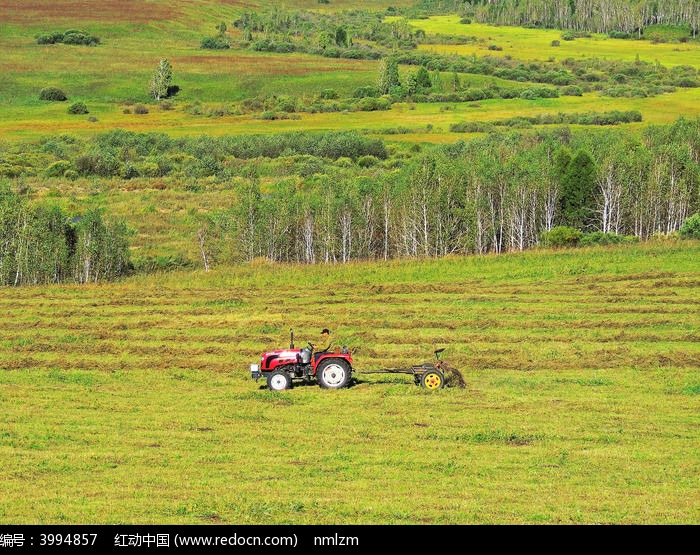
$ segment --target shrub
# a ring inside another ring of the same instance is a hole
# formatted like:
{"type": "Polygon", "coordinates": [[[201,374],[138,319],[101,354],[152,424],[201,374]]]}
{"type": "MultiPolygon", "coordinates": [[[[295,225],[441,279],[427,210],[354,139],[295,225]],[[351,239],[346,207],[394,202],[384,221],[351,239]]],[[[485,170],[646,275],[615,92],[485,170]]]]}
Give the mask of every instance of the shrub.
{"type": "Polygon", "coordinates": [[[64,160],[60,160],[53,163],[46,168],[45,173],[46,177],[61,177],[65,175],[66,171],[71,170],[71,165],[69,161],[64,160]]]}
{"type": "Polygon", "coordinates": [[[298,156],[295,161],[294,166],[295,172],[302,177],[311,177],[311,176],[324,173],[324,167],[323,160],[317,157],[308,155],[298,156]]]}
{"type": "Polygon", "coordinates": [[[208,117],[223,117],[231,115],[233,112],[230,106],[226,105],[222,105],[220,106],[211,108],[207,113],[208,117]]]}
{"type": "Polygon", "coordinates": [[[203,39],[200,44],[200,48],[205,49],[230,49],[230,44],[225,39],[218,37],[209,37],[203,39]]]}
{"type": "Polygon", "coordinates": [[[99,38],[84,31],[75,29],[71,29],[64,32],[55,32],[45,33],[36,36],[37,44],[54,44],[61,43],[69,45],[81,45],[94,46],[100,43],[100,39],[99,38]]]}
{"type": "Polygon", "coordinates": [[[338,92],[334,89],[325,89],[321,92],[320,96],[322,99],[333,100],[331,99],[336,99],[339,97],[338,92]]]}
{"type": "Polygon", "coordinates": [[[106,151],[94,150],[85,154],[76,157],[74,164],[75,168],[80,175],[95,175],[105,177],[110,177],[118,174],[119,170],[119,162],[112,152],[106,151]]]}
{"type": "Polygon", "coordinates": [[[63,37],[63,44],[74,45],[79,45],[94,46],[99,44],[100,40],[96,37],[84,32],[80,31],[67,31],[63,37]]]}
{"type": "Polygon", "coordinates": [[[23,168],[19,166],[2,162],[0,162],[0,177],[17,177],[21,175],[23,171],[23,168]]]}
{"type": "Polygon", "coordinates": [[[557,47],[560,46],[560,41],[558,40],[552,40],[551,42],[551,46],[553,47],[557,47]]]}
{"type": "Polygon", "coordinates": [[[405,89],[402,86],[398,85],[394,85],[389,88],[389,95],[394,98],[401,99],[405,97],[406,93],[405,89]]]}
{"type": "Polygon", "coordinates": [[[467,101],[473,101],[484,100],[488,98],[488,93],[480,88],[470,87],[463,92],[463,99],[467,101]]]}
{"type": "Polygon", "coordinates": [[[280,96],[277,101],[276,109],[282,112],[293,113],[296,111],[296,98],[289,96],[280,96]]]}
{"type": "Polygon", "coordinates": [[[120,172],[121,177],[125,179],[133,179],[139,177],[140,175],[138,171],[134,165],[130,163],[126,163],[123,167],[120,172]]]}
{"type": "Polygon", "coordinates": [[[43,45],[46,44],[54,44],[58,42],[62,42],[63,38],[63,33],[47,33],[45,34],[41,34],[36,36],[37,44],[43,45]]]}
{"type": "Polygon", "coordinates": [[[357,105],[360,111],[366,111],[389,110],[391,107],[391,103],[388,99],[384,98],[365,97],[360,100],[357,105]]]}
{"type": "Polygon", "coordinates": [[[57,101],[66,101],[67,97],[65,93],[60,89],[56,87],[44,87],[40,92],[40,100],[57,101]]]}
{"type": "Polygon", "coordinates": [[[83,102],[79,101],[75,102],[69,106],[68,111],[69,114],[85,114],[89,113],[87,106],[83,102]]]}
{"type": "Polygon", "coordinates": [[[380,92],[376,87],[370,86],[364,86],[356,89],[353,93],[353,97],[356,98],[374,97],[376,98],[380,96],[380,92]]]}
{"type": "Polygon", "coordinates": [[[450,125],[450,131],[456,133],[469,133],[488,132],[493,129],[493,125],[489,123],[481,122],[469,121],[471,122],[460,122],[450,125]]]}
{"type": "Polygon", "coordinates": [[[613,233],[591,232],[592,233],[587,233],[582,236],[579,242],[579,246],[606,245],[614,245],[624,243],[634,242],[638,239],[632,235],[632,237],[624,236],[613,233]]]}
{"type": "Polygon", "coordinates": [[[553,248],[572,247],[578,246],[579,242],[584,234],[577,229],[565,226],[554,227],[551,231],[546,231],[541,234],[541,240],[545,247],[553,248]]]}
{"type": "Polygon", "coordinates": [[[267,120],[274,120],[278,119],[277,114],[273,111],[266,111],[259,115],[260,119],[267,120]]]}
{"type": "Polygon", "coordinates": [[[357,163],[360,167],[366,168],[374,166],[378,163],[378,159],[372,155],[365,155],[358,158],[357,163]]]}
{"type": "Polygon", "coordinates": [[[149,110],[146,106],[142,104],[139,104],[135,106],[134,111],[135,114],[148,114],[149,110]]]}
{"type": "Polygon", "coordinates": [[[681,237],[685,239],[700,239],[700,213],[696,213],[685,220],[681,227],[679,231],[681,237]]]}
{"type": "Polygon", "coordinates": [[[582,96],[583,92],[581,88],[575,85],[568,85],[570,86],[563,87],[561,91],[562,96],[582,96]]]}
{"type": "Polygon", "coordinates": [[[682,77],[673,84],[677,86],[685,88],[695,88],[699,86],[699,82],[690,77],[682,77]]]}

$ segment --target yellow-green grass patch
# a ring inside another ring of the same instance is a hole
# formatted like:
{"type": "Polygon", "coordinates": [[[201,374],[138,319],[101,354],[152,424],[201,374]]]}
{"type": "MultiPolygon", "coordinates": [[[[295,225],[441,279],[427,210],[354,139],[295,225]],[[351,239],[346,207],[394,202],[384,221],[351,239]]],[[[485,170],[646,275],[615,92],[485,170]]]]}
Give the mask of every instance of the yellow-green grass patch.
{"type": "Polygon", "coordinates": [[[433,16],[428,19],[410,20],[409,24],[415,28],[424,30],[428,34],[441,34],[458,36],[475,37],[476,41],[463,45],[447,45],[425,44],[419,48],[446,54],[507,56],[524,61],[539,61],[590,58],[613,60],[656,62],[666,66],[685,65],[700,67],[700,43],[691,41],[684,43],[660,43],[647,40],[613,39],[601,34],[596,34],[567,41],[562,39],[562,30],[534,29],[506,26],[493,26],[479,23],[461,24],[459,15],[433,16]],[[489,49],[489,46],[501,47],[501,50],[489,49]],[[552,41],[559,41],[559,46],[552,46],[552,41]]]}
{"type": "MultiPolygon", "coordinates": [[[[149,114],[135,114],[133,105],[96,103],[87,103],[91,114],[77,116],[67,114],[67,103],[53,103],[35,107],[9,106],[0,119],[0,130],[5,140],[35,140],[52,133],[66,133],[86,136],[116,128],[122,128],[138,132],[161,131],[175,136],[196,135],[203,133],[216,135],[284,132],[289,131],[346,129],[367,130],[379,133],[402,126],[409,129],[410,134],[386,135],[387,139],[418,140],[428,142],[451,142],[465,137],[461,134],[449,132],[450,125],[464,121],[497,122],[517,116],[525,117],[546,114],[639,110],[643,119],[642,123],[626,124],[631,129],[640,130],[649,124],[671,124],[683,115],[690,117],[697,115],[700,104],[700,89],[682,89],[675,93],[645,98],[614,98],[588,93],[580,97],[566,97],[533,100],[517,99],[503,100],[495,99],[466,103],[445,103],[395,104],[389,111],[367,112],[298,113],[286,119],[268,120],[256,118],[251,114],[210,117],[189,113],[186,103],[176,103],[173,110],[162,110],[156,105],[148,105],[149,114]],[[433,128],[429,134],[423,131],[428,124],[433,128]],[[89,121],[89,116],[95,117],[98,121],[89,121]]],[[[218,103],[201,103],[203,113],[226,104],[218,103]]]]}

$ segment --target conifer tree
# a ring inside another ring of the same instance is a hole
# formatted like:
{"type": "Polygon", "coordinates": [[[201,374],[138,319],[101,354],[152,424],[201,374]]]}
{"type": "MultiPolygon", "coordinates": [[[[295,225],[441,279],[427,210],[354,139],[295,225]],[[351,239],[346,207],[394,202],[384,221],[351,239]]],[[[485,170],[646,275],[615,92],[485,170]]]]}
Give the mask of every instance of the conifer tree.
{"type": "Polygon", "coordinates": [[[561,177],[561,215],[563,224],[584,231],[594,215],[594,210],[596,190],[596,165],[590,154],[584,150],[578,150],[564,167],[561,177]]]}
{"type": "Polygon", "coordinates": [[[400,84],[398,65],[397,61],[392,58],[385,58],[380,62],[378,82],[378,88],[381,94],[388,94],[392,87],[399,86],[400,84]]]}

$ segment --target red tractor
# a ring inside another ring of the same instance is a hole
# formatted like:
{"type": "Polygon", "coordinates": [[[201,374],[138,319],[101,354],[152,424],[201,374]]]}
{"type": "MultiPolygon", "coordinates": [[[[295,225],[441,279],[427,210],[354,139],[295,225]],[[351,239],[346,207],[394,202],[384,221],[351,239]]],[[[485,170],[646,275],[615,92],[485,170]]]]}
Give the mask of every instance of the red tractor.
{"type": "Polygon", "coordinates": [[[338,352],[329,352],[317,353],[314,357],[313,346],[309,341],[306,347],[299,349],[294,347],[294,335],[291,331],[290,348],[267,352],[262,354],[260,364],[250,364],[251,377],[256,381],[261,378],[265,378],[269,389],[277,391],[289,389],[293,386],[293,380],[300,380],[306,383],[317,382],[320,387],[327,389],[339,389],[349,385],[352,377],[352,357],[346,346],[338,352]]]}

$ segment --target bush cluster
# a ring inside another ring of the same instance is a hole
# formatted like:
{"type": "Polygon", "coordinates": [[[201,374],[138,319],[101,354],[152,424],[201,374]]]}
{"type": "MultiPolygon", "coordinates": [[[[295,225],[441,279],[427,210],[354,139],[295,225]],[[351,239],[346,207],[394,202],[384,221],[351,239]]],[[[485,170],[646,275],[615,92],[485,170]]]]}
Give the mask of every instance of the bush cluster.
{"type": "Polygon", "coordinates": [[[541,114],[533,116],[519,116],[491,122],[458,122],[450,126],[450,131],[458,133],[489,132],[496,126],[504,126],[518,128],[525,128],[535,125],[617,125],[621,123],[642,122],[642,113],[633,109],[633,111],[613,111],[601,113],[596,112],[574,113],[541,114]]]}
{"type": "Polygon", "coordinates": [[[218,50],[229,49],[231,45],[227,40],[221,37],[217,36],[215,37],[210,37],[202,39],[200,46],[201,49],[209,49],[218,50]]]}
{"type": "Polygon", "coordinates": [[[260,52],[287,53],[293,53],[293,52],[314,54],[328,58],[336,58],[366,60],[375,60],[379,59],[383,56],[383,52],[366,46],[352,46],[348,47],[332,46],[314,46],[296,42],[292,42],[283,38],[264,38],[251,42],[249,49],[260,52]]]}
{"type": "Polygon", "coordinates": [[[569,58],[557,64],[533,62],[526,64],[521,61],[504,57],[487,56],[481,57],[455,57],[421,50],[395,53],[394,57],[399,64],[421,66],[433,71],[490,75],[511,81],[548,84],[558,87],[579,86],[584,92],[595,90],[606,96],[632,96],[632,90],[639,96],[641,90],[646,97],[674,91],[674,87],[683,85],[689,87],[700,85],[698,69],[684,64],[670,68],[649,62],[594,59],[580,59],[569,58]],[[624,84],[619,81],[619,76],[624,76],[624,84]],[[623,91],[619,87],[628,87],[623,91]]]}
{"type": "Polygon", "coordinates": [[[84,31],[75,29],[71,29],[64,32],[56,32],[44,33],[36,36],[37,44],[55,44],[59,43],[71,45],[78,45],[95,46],[101,43],[99,38],[84,31]]]}
{"type": "MultiPolygon", "coordinates": [[[[334,89],[326,89],[320,93],[318,97],[308,100],[286,95],[271,95],[260,98],[247,98],[240,102],[239,113],[252,113],[263,119],[280,119],[285,118],[284,114],[305,113],[328,113],[389,110],[392,104],[392,99],[386,96],[366,96],[341,99],[336,99],[337,93],[334,89]]],[[[195,106],[192,113],[199,114],[206,114],[207,112],[195,106]]]]}
{"type": "Polygon", "coordinates": [[[54,101],[66,101],[67,97],[66,93],[62,90],[58,88],[53,86],[49,86],[42,89],[39,96],[41,100],[54,101]]]}
{"type": "Polygon", "coordinates": [[[68,111],[69,114],[85,114],[89,113],[88,109],[84,102],[79,101],[75,102],[69,106],[68,111]]]}
{"type": "Polygon", "coordinates": [[[595,232],[585,233],[575,228],[564,226],[559,226],[544,232],[540,235],[540,241],[543,246],[547,248],[557,248],[580,247],[599,245],[614,245],[618,244],[638,242],[638,237],[634,236],[625,236],[612,233],[595,232]]]}
{"type": "Polygon", "coordinates": [[[681,227],[679,231],[681,237],[689,239],[700,239],[700,213],[696,213],[685,220],[681,227]]]}
{"type": "Polygon", "coordinates": [[[120,130],[116,130],[105,134],[98,135],[88,143],[78,143],[69,137],[59,136],[45,141],[41,147],[43,154],[51,154],[60,160],[42,166],[40,161],[14,159],[8,156],[0,159],[0,175],[12,176],[37,174],[39,166],[47,176],[68,177],[67,172],[72,176],[120,177],[126,179],[141,177],[161,177],[176,175],[196,178],[216,175],[224,177],[235,171],[233,161],[266,158],[272,159],[284,156],[307,156],[331,160],[346,158],[355,162],[361,157],[370,156],[377,160],[386,160],[389,154],[384,141],[367,137],[355,131],[326,132],[322,133],[300,132],[263,135],[240,135],[219,137],[173,138],[161,133],[142,134],[120,130]]]}

